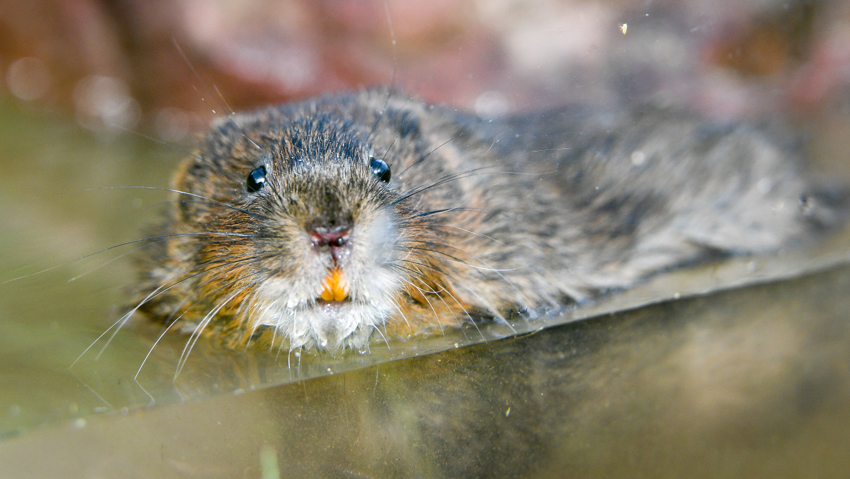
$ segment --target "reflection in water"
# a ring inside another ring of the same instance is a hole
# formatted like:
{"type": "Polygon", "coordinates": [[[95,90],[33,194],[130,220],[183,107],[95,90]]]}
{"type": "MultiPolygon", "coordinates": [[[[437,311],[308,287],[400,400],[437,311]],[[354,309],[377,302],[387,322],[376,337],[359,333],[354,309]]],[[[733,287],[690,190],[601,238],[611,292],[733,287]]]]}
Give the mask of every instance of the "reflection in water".
{"type": "Polygon", "coordinates": [[[140,476],[259,476],[263,461],[275,460],[286,476],[323,477],[513,477],[616,476],[839,477],[850,465],[850,348],[849,299],[845,293],[850,283],[850,267],[799,279],[671,302],[565,325],[521,336],[252,392],[78,423],[80,430],[47,430],[6,442],[0,450],[0,463],[21,464],[18,474],[108,475],[132,469],[140,476]],[[37,461],[45,450],[58,451],[50,464],[37,461]]]}

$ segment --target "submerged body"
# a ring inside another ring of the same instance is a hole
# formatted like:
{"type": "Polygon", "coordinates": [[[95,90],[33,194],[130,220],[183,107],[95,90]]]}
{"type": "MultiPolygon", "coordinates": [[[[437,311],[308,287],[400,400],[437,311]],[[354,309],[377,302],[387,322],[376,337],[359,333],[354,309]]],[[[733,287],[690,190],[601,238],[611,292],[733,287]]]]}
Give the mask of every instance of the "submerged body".
{"type": "Polygon", "coordinates": [[[323,97],[232,116],[215,124],[195,157],[187,159],[176,179],[177,199],[142,265],[143,284],[138,309],[177,329],[216,336],[230,346],[336,349],[366,349],[372,334],[406,334],[483,318],[499,318],[511,312],[583,300],[605,290],[628,287],[648,274],[717,253],[767,253],[799,240],[827,217],[803,173],[800,152],[742,124],[710,124],[686,114],[651,109],[613,114],[577,108],[488,120],[380,90],[323,97]]]}

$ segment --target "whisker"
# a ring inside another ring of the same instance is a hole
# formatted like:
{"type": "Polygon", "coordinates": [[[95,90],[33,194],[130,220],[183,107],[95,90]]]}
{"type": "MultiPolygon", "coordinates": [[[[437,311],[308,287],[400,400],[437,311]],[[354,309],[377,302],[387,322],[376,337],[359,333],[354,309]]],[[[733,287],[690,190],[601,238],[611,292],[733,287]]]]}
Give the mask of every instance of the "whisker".
{"type": "Polygon", "coordinates": [[[401,316],[405,323],[408,327],[412,327],[410,323],[402,311],[396,299],[394,297],[391,301],[396,310],[401,316]]]}
{"type": "MultiPolygon", "coordinates": [[[[165,282],[154,290],[135,307],[123,315],[92,342],[75,360],[69,367],[69,369],[75,365],[84,355],[112,329],[116,328],[105,344],[97,354],[94,360],[98,360],[117,333],[135,312],[139,310],[142,306],[152,299],[162,294],[181,283],[196,276],[220,267],[220,266],[208,269],[182,279],[166,287],[171,280],[165,282]]],[[[174,276],[175,279],[199,267],[213,262],[207,262],[174,276]]],[[[238,263],[244,260],[230,262],[222,266],[238,263]]]]}
{"type": "MultiPolygon", "coordinates": [[[[79,356],[73,361],[69,367],[69,370],[96,344],[113,329],[117,327],[107,341],[107,345],[128,320],[134,311],[131,311],[123,315],[98,336],[89,346],[85,348],[79,356]]],[[[95,358],[96,362],[105,349],[105,345],[98,353],[95,358]]],[[[163,287],[159,286],[155,291],[149,294],[153,294],[163,287]]]]}
{"type": "MultiPolygon", "coordinates": [[[[230,106],[217,86],[213,84],[211,89],[202,77],[179,45],[175,38],[172,37],[172,43],[188,67],[195,78],[218,106],[224,111],[228,123],[238,130],[241,136],[262,153],[267,153],[267,151],[245,134],[233,119],[235,112],[230,106]]],[[[208,103],[201,93],[201,99],[211,110],[213,114],[217,114],[215,107],[208,103]]],[[[202,158],[196,155],[196,158],[200,159],[202,158]]]]}
{"type": "MultiPolygon", "coordinates": [[[[470,315],[468,311],[452,293],[447,289],[442,286],[440,291],[429,291],[439,296],[439,293],[444,292],[452,298],[455,302],[464,312],[467,317],[479,333],[483,339],[485,338],[483,334],[480,330],[474,318],[470,315]]],[[[487,305],[488,311],[492,314],[494,318],[498,318],[515,332],[516,332],[512,325],[507,322],[498,311],[498,309],[491,306],[492,305],[487,305]]],[[[464,288],[481,301],[483,305],[487,303],[477,292],[464,288]]],[[[417,275],[416,279],[417,279],[421,282],[423,281],[417,276],[422,273],[414,272],[414,270],[396,265],[399,268],[401,268],[417,275]]],[[[450,308],[448,304],[443,301],[449,309],[450,308]]],[[[445,275],[450,278],[450,275],[445,275]]]]}
{"type": "Polygon", "coordinates": [[[440,330],[443,335],[445,335],[444,329],[445,327],[442,323],[439,316],[434,307],[428,298],[426,293],[422,291],[419,287],[409,281],[403,280],[409,285],[421,293],[423,298],[428,304],[434,314],[434,318],[435,318],[438,324],[440,330]]]}
{"type": "MultiPolygon", "coordinates": [[[[448,278],[454,280],[454,282],[460,284],[453,276],[439,269],[423,263],[419,263],[408,260],[401,260],[406,262],[419,265],[436,271],[442,274],[448,278]]],[[[421,272],[399,265],[389,265],[390,268],[408,272],[416,276],[422,275],[421,272]]],[[[497,309],[490,306],[487,308],[497,316],[498,316],[497,309]]],[[[471,290],[471,293],[484,303],[487,303],[475,292],[471,290]]],[[[453,297],[453,299],[457,302],[459,306],[463,307],[457,299],[453,297]]],[[[467,312],[467,316],[472,320],[471,316],[467,312]]],[[[446,290],[447,295],[452,293],[446,290]]]]}
{"type": "Polygon", "coordinates": [[[147,407],[151,407],[156,404],[156,400],[155,399],[140,382],[136,379],[134,379],[134,381],[139,388],[150,398],[150,402],[148,403],[147,407]]]}
{"type": "Polygon", "coordinates": [[[454,174],[444,176],[429,184],[420,186],[403,195],[399,198],[390,202],[388,206],[392,206],[413,196],[428,190],[457,180],[475,176],[473,173],[483,170],[495,167],[496,166],[486,166],[454,174]]]}
{"type": "Polygon", "coordinates": [[[490,151],[493,147],[498,141],[498,134],[497,136],[491,143],[487,150],[478,157],[477,160],[479,160],[485,157],[490,151]]]}
{"type": "Polygon", "coordinates": [[[114,407],[107,401],[94,389],[75,373],[69,368],[69,372],[86,388],[102,402],[107,406],[109,411],[114,411],[114,407]]]}
{"type": "MultiPolygon", "coordinates": [[[[274,347],[278,331],[278,327],[273,327],[272,338],[269,347],[270,352],[274,347]]],[[[275,357],[276,361],[279,360],[279,357],[283,349],[283,345],[284,341],[282,337],[281,344],[277,349],[275,357]]]]}
{"type": "MultiPolygon", "coordinates": [[[[226,264],[207,269],[181,279],[166,287],[168,281],[158,287],[132,309],[123,316],[92,343],[89,348],[95,344],[111,329],[117,325],[117,327],[109,337],[94,359],[97,361],[120,330],[139,309],[153,299],[175,287],[181,283],[199,275],[211,271],[220,267],[227,266],[251,259],[246,257],[246,259],[230,262],[226,264]]],[[[170,322],[171,316],[166,321],[167,325],[166,332],[174,324],[178,321],[170,322]]],[[[203,264],[184,272],[176,275],[175,279],[199,267],[203,266],[203,264]]],[[[214,280],[221,275],[217,275],[206,282],[200,285],[201,287],[214,280]]],[[[180,307],[188,298],[188,296],[176,306],[180,307]]],[[[145,356],[145,361],[150,353],[150,352],[145,356]]]]}
{"type": "MultiPolygon", "coordinates": [[[[391,83],[390,82],[391,88],[395,88],[395,84],[397,69],[397,44],[390,12],[388,0],[384,0],[384,6],[385,12],[391,38],[392,45],[393,59],[393,67],[391,83]]],[[[384,107],[385,108],[389,98],[389,93],[384,107]]]]}
{"type": "MultiPolygon", "coordinates": [[[[497,273],[515,271],[525,268],[527,266],[521,266],[516,268],[504,269],[499,269],[477,266],[470,263],[445,252],[434,249],[414,246],[406,246],[406,248],[421,251],[438,254],[447,257],[450,261],[470,267],[480,271],[488,271],[497,273]]],[[[411,241],[415,243],[426,244],[432,244],[457,250],[463,252],[463,250],[439,243],[434,243],[422,241],[411,241]]],[[[485,264],[486,262],[478,258],[473,258],[485,264]]]]}
{"type": "Polygon", "coordinates": [[[476,232],[463,228],[454,225],[434,224],[429,224],[428,227],[435,227],[452,228],[457,229],[470,234],[488,239],[501,245],[506,246],[508,245],[488,235],[476,232]]]}
{"type": "MultiPolygon", "coordinates": [[[[526,268],[528,265],[510,269],[497,269],[493,268],[485,261],[477,257],[474,257],[488,268],[484,268],[473,265],[458,259],[455,261],[458,261],[465,265],[480,271],[488,271],[496,274],[507,284],[522,296],[525,297],[525,293],[515,284],[502,274],[502,273],[526,268]]],[[[446,256],[451,258],[451,256],[444,253],[446,256]]],[[[438,251],[433,251],[437,253],[443,253],[438,251]]],[[[473,290],[472,293],[477,295],[473,290]]]]}
{"type": "MultiPolygon", "coordinates": [[[[424,290],[410,281],[403,277],[400,279],[408,285],[420,292],[425,300],[433,311],[442,335],[445,337],[444,325],[442,323],[435,309],[428,299],[426,293],[437,294],[433,289],[427,288],[424,290]]],[[[420,277],[424,276],[421,272],[398,265],[389,265],[399,269],[405,270],[410,273],[410,277],[417,280],[425,286],[428,284],[420,277]]],[[[404,319],[407,325],[411,325],[396,304],[397,309],[404,319]]]]}
{"type": "MultiPolygon", "coordinates": [[[[232,266],[244,263],[249,263],[261,259],[265,256],[259,255],[254,255],[250,253],[239,255],[231,256],[229,261],[220,262],[223,260],[215,259],[201,263],[186,271],[182,272],[173,279],[175,279],[181,275],[188,275],[173,283],[161,292],[154,296],[155,297],[188,280],[206,273],[214,271],[218,269],[232,266]],[[198,269],[215,263],[215,266],[202,270],[190,275],[187,274],[198,269]]],[[[218,272],[205,281],[196,286],[201,288],[216,280],[222,275],[226,274],[232,270],[218,272]]],[[[167,284],[172,280],[170,279],[163,284],[167,284]]],[[[183,304],[179,303],[176,309],[183,304]]],[[[144,305],[144,302],[138,306],[144,305]]]]}
{"type": "Polygon", "coordinates": [[[174,144],[153,137],[142,133],[112,122],[107,122],[109,127],[118,129],[137,136],[149,141],[165,146],[200,160],[202,156],[184,149],[174,144]]]}
{"type": "MultiPolygon", "coordinates": [[[[466,287],[464,287],[465,290],[477,298],[482,304],[486,306],[490,313],[492,313],[494,320],[509,327],[514,334],[518,333],[516,330],[498,310],[498,308],[496,308],[491,305],[474,290],[466,287]]],[[[509,285],[513,287],[519,291],[518,288],[509,281],[505,280],[509,285]]]]}
{"type": "MultiPolygon", "coordinates": [[[[452,277],[441,269],[424,263],[417,262],[410,260],[403,259],[399,261],[401,261],[430,269],[436,272],[444,275],[450,278],[452,277]]],[[[423,274],[422,272],[400,265],[390,264],[386,266],[392,269],[398,269],[419,275],[423,274]]]]}
{"type": "Polygon", "coordinates": [[[428,212],[418,213],[409,217],[404,219],[401,223],[404,224],[407,220],[420,218],[449,212],[460,211],[485,211],[479,208],[456,207],[451,208],[447,208],[438,210],[433,210],[428,212]]]}
{"type": "MultiPolygon", "coordinates": [[[[516,291],[522,296],[525,296],[521,289],[501,273],[522,269],[527,267],[527,265],[509,269],[497,269],[490,267],[489,263],[482,259],[476,255],[470,255],[475,259],[487,267],[482,267],[471,264],[461,259],[447,253],[435,249],[412,246],[407,246],[406,248],[424,252],[440,254],[450,259],[451,261],[456,262],[480,271],[488,271],[497,274],[502,280],[516,291]]],[[[456,250],[464,254],[469,254],[462,250],[445,244],[422,241],[412,241],[413,243],[426,244],[430,244],[435,246],[448,248],[456,250]]],[[[479,297],[474,291],[470,292],[479,297]]]]}
{"type": "Polygon", "coordinates": [[[388,351],[391,351],[390,343],[385,335],[376,324],[371,324],[372,328],[380,334],[385,343],[387,347],[388,351]]]}
{"type": "MultiPolygon", "coordinates": [[[[172,42],[175,48],[186,64],[197,81],[201,84],[204,89],[223,110],[226,107],[220,103],[215,97],[205,81],[202,78],[180,46],[175,37],[172,37],[172,42]]],[[[209,107],[210,107],[213,114],[217,114],[215,107],[209,104],[203,96],[203,93],[200,99],[209,107]]],[[[223,96],[219,93],[222,101],[224,100],[223,96]]]]}
{"type": "MultiPolygon", "coordinates": [[[[443,292],[449,293],[446,289],[441,286],[440,291],[435,291],[434,293],[446,307],[450,311],[452,310],[440,293],[443,292]]],[[[460,303],[456,301],[458,305],[463,311],[465,315],[469,318],[471,323],[478,329],[478,328],[468,311],[460,303]]],[[[464,337],[464,339],[469,340],[465,330],[463,328],[459,328],[459,330],[464,337]]],[[[479,329],[479,334],[481,334],[480,331],[479,329]]],[[[444,337],[446,335],[443,333],[444,337]]]]}
{"type": "MultiPolygon", "coordinates": [[[[201,232],[197,233],[178,233],[152,236],[144,238],[126,242],[108,247],[92,253],[84,255],[65,263],[61,264],[36,272],[4,281],[0,285],[10,283],[48,272],[108,251],[125,246],[151,240],[161,239],[165,239],[173,237],[188,236],[217,236],[234,237],[257,238],[257,236],[237,233],[213,232],[201,232]]],[[[148,244],[156,244],[159,242],[152,242],[148,244]]]]}
{"type": "MultiPolygon", "coordinates": [[[[244,291],[254,283],[249,283],[235,292],[227,301],[222,303],[207,314],[202,321],[198,324],[186,345],[178,361],[178,367],[175,376],[175,381],[182,368],[181,363],[185,364],[185,361],[188,357],[186,353],[190,344],[194,345],[200,336],[200,333],[212,319],[216,313],[237,295],[244,291]]],[[[264,273],[256,273],[245,277],[242,277],[224,285],[201,298],[184,311],[172,324],[176,324],[183,316],[193,308],[202,302],[221,291],[245,279],[256,276],[260,276],[264,273]]]]}
{"type": "Polygon", "coordinates": [[[221,302],[214,308],[206,314],[206,315],[194,330],[182,352],[175,372],[174,379],[176,381],[185,365],[189,355],[200,337],[203,331],[217,313],[232,300],[247,289],[249,285],[235,291],[225,300],[221,302]]]}
{"type": "MultiPolygon", "coordinates": [[[[289,380],[292,381],[292,377],[291,358],[292,350],[291,348],[288,352],[287,359],[287,369],[289,376],[289,380]]],[[[280,347],[281,350],[283,347],[283,342],[282,340],[280,347]]]]}
{"type": "Polygon", "coordinates": [[[447,140],[441,144],[432,149],[426,154],[422,156],[410,165],[397,175],[398,178],[401,178],[403,174],[411,168],[417,165],[429,157],[433,153],[445,145],[453,141],[462,135],[462,133],[458,135],[447,140]]]}
{"type": "Polygon", "coordinates": [[[159,239],[161,240],[151,242],[135,248],[127,252],[121,254],[109,260],[94,268],[84,272],[78,275],[67,280],[68,283],[75,281],[80,278],[96,271],[126,256],[136,252],[151,245],[158,244],[163,242],[168,239],[159,239]]]}
{"type": "Polygon", "coordinates": [[[397,141],[400,137],[400,135],[396,135],[385,152],[384,153],[381,158],[383,159],[388,158],[389,155],[397,141]]]}
{"type": "MultiPolygon", "coordinates": [[[[226,267],[245,262],[249,264],[253,261],[262,259],[265,257],[260,255],[250,256],[246,254],[242,259],[226,262],[211,268],[204,270],[182,279],[171,286],[171,288],[182,282],[205,273],[212,271],[221,267],[226,267]]],[[[178,302],[175,306],[171,315],[162,322],[170,324],[172,320],[176,321],[180,318],[174,319],[174,316],[190,298],[187,294],[180,302],[178,302]]],[[[202,288],[215,281],[232,270],[225,270],[227,271],[218,272],[203,282],[197,285],[198,289],[202,288]]],[[[212,260],[200,265],[212,264],[219,260],[212,260]]],[[[194,267],[183,274],[193,271],[198,267],[194,267]]],[[[193,308],[196,303],[189,307],[189,309],[193,308]]],[[[202,298],[199,302],[204,300],[206,298],[202,298]]]]}
{"type": "Polygon", "coordinates": [[[266,217],[231,205],[229,204],[196,194],[175,189],[170,188],[146,186],[112,186],[108,187],[104,187],[88,189],[81,191],[93,191],[115,189],[143,189],[165,191],[193,197],[204,200],[212,204],[216,204],[239,212],[258,219],[270,219],[266,217]]]}
{"type": "Polygon", "coordinates": [[[230,117],[236,114],[235,110],[229,105],[224,96],[220,91],[217,85],[212,84],[212,86],[219,99],[226,111],[228,116],[230,117]]]}
{"type": "Polygon", "coordinates": [[[167,325],[160,334],[151,346],[142,361],[139,367],[134,376],[134,380],[136,380],[140,374],[144,366],[156,347],[164,337],[178,321],[174,321],[167,325]]]}
{"type": "MultiPolygon", "coordinates": [[[[111,342],[117,333],[132,316],[136,312],[146,303],[181,283],[196,276],[215,269],[211,268],[184,278],[166,287],[171,279],[159,286],[132,309],[126,313],[96,338],[75,360],[69,367],[71,368],[96,344],[108,333],[114,328],[116,328],[107,340],[106,344],[103,346],[94,359],[97,361],[111,342]]],[[[188,271],[175,275],[173,280],[195,269],[211,262],[207,262],[197,266],[188,271]]],[[[168,324],[168,329],[177,322],[168,324]]],[[[149,352],[145,359],[149,356],[149,352]]]]}
{"type": "MultiPolygon", "coordinates": [[[[472,317],[469,313],[467,309],[463,306],[451,292],[444,288],[443,287],[443,291],[453,299],[464,312],[469,319],[471,323],[476,329],[482,339],[486,339],[478,326],[476,321],[472,317]]],[[[490,312],[495,314],[496,316],[500,316],[498,312],[493,308],[487,307],[491,310],[490,312]]],[[[476,294],[480,301],[482,298],[476,294]]]]}

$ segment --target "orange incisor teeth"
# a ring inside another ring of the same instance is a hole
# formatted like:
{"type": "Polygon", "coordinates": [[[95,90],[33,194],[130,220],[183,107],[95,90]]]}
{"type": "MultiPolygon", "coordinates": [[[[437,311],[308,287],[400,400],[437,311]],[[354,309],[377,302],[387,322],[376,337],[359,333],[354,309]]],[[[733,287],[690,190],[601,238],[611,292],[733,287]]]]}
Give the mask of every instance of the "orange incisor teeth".
{"type": "Polygon", "coordinates": [[[346,299],[348,293],[347,283],[343,274],[340,269],[336,268],[330,271],[323,284],[323,290],[321,294],[321,299],[325,301],[342,301],[346,299]]]}

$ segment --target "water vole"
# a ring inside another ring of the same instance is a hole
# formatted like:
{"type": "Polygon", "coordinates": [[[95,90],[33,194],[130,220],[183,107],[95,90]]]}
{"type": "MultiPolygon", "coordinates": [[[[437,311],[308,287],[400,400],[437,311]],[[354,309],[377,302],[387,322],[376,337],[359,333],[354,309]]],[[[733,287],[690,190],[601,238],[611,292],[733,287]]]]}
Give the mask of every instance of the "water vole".
{"type": "Polygon", "coordinates": [[[338,350],[345,347],[364,350],[375,330],[384,335],[455,325],[467,319],[497,318],[509,312],[585,299],[602,290],[627,287],[649,274],[714,253],[766,253],[799,239],[823,217],[800,166],[800,154],[746,125],[710,123],[687,114],[654,109],[613,113],[578,107],[488,121],[447,107],[422,104],[402,95],[376,90],[320,97],[224,118],[214,125],[195,156],[186,160],[175,179],[176,200],[142,262],[142,282],[138,310],[181,331],[215,336],[231,347],[250,345],[338,350]]]}

